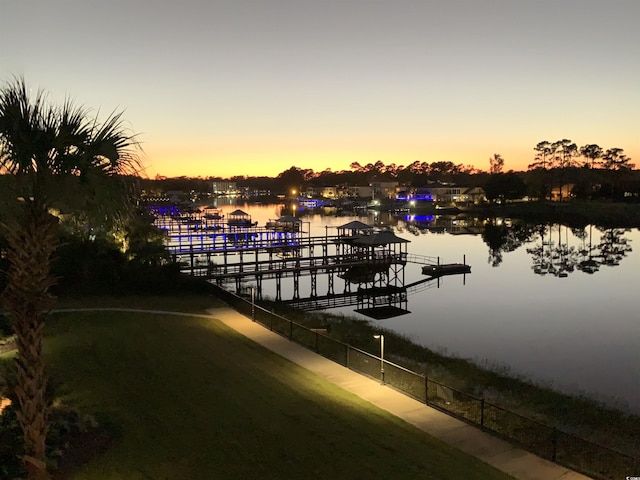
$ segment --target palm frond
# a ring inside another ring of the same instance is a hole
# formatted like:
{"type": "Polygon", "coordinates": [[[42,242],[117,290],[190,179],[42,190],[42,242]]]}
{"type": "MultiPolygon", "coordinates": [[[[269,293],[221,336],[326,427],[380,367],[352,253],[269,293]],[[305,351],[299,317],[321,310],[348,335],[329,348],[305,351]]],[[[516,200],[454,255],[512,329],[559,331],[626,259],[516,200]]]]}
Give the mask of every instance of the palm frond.
{"type": "Polygon", "coordinates": [[[141,170],[138,153],[142,150],[136,137],[125,125],[122,119],[123,112],[112,112],[105,121],[100,121],[97,115],[93,116],[87,108],[77,105],[68,97],[59,108],[49,104],[44,91],[40,90],[32,96],[24,79],[16,78],[0,91],[0,171],[22,178],[22,196],[29,198],[57,198],[66,191],[59,189],[60,177],[70,176],[81,180],[80,187],[89,196],[104,186],[96,184],[101,176],[135,175],[141,170]]]}
{"type": "Polygon", "coordinates": [[[136,152],[140,150],[140,146],[135,135],[126,128],[122,119],[123,112],[117,113],[113,112],[101,125],[97,125],[94,129],[89,143],[93,146],[95,166],[101,169],[105,174],[112,175],[116,174],[121,175],[137,174],[140,169],[139,161],[136,152]]]}

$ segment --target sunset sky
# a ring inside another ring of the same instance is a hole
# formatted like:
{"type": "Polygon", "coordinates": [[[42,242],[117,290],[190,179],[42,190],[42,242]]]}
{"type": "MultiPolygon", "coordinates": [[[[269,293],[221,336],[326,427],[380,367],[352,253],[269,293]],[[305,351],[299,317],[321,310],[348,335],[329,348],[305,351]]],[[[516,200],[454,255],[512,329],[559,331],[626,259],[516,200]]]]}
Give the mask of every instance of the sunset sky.
{"type": "Polygon", "coordinates": [[[579,145],[595,142],[604,148],[619,147],[640,166],[640,0],[382,0],[332,0],[128,1],[0,0],[0,82],[22,75],[30,86],[47,90],[56,103],[66,96],[105,115],[119,109],[143,145],[144,176],[195,176],[274,175],[292,166],[320,171],[348,169],[351,162],[406,165],[415,161],[446,161],[488,169],[490,156],[497,152],[505,158],[505,169],[523,170],[533,161],[535,143],[569,138],[579,145]]]}

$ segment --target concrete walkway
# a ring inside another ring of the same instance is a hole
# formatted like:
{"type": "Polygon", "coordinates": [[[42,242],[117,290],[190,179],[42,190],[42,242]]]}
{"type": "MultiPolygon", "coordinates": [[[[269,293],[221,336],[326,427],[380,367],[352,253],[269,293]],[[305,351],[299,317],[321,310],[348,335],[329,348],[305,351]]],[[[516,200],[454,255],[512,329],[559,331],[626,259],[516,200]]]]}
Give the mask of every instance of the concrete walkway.
{"type": "Polygon", "coordinates": [[[218,308],[207,310],[212,316],[250,339],[369,402],[395,415],[422,430],[518,479],[527,480],[585,480],[589,478],[525,451],[413,399],[391,388],[383,386],[377,381],[355,372],[286,339],[230,308],[218,308]]]}

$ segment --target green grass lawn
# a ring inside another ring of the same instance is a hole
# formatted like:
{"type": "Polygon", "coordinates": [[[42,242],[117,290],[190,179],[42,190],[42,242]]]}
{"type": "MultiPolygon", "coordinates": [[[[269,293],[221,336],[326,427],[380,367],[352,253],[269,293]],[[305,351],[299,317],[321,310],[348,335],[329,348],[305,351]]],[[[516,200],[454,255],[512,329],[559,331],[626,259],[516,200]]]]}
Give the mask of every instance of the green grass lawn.
{"type": "Polygon", "coordinates": [[[296,479],[500,479],[509,477],[453,448],[252,342],[215,320],[164,315],[92,312],[56,314],[49,323],[44,353],[54,378],[64,381],[59,393],[64,403],[108,420],[118,434],[110,448],[70,474],[71,479],[296,479]]]}

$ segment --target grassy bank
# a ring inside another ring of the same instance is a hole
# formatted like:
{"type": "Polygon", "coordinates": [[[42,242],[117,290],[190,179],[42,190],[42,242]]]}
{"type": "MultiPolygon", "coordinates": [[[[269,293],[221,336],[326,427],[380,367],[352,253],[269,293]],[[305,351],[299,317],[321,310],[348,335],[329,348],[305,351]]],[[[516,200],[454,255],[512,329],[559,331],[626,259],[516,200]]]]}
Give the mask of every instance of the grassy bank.
{"type": "MultiPolygon", "coordinates": [[[[474,396],[484,398],[491,403],[557,428],[563,431],[615,449],[632,456],[637,455],[637,447],[640,443],[640,416],[628,413],[623,410],[613,408],[586,396],[576,396],[564,394],[534,383],[523,377],[511,375],[505,367],[480,366],[470,360],[438,353],[414,343],[409,339],[389,330],[382,329],[366,321],[323,313],[310,313],[287,309],[279,313],[296,322],[312,328],[326,328],[330,337],[379,356],[379,343],[372,336],[382,331],[385,336],[385,358],[408,369],[425,375],[434,380],[474,396]]],[[[267,308],[277,310],[277,304],[269,304],[267,308]]]]}
{"type": "MultiPolygon", "coordinates": [[[[54,377],[62,380],[59,400],[107,422],[113,435],[109,448],[66,476],[70,479],[98,478],[103,479],[288,478],[366,478],[498,479],[509,477],[431,437],[408,424],[257,345],[214,320],[156,314],[110,313],[57,313],[49,323],[45,346],[46,360],[54,377]]],[[[65,306],[139,306],[151,304],[155,310],[184,308],[184,302],[166,298],[129,300],[68,302],[65,306]]],[[[212,300],[191,298],[189,304],[194,306],[199,302],[213,306],[212,300]]]]}

